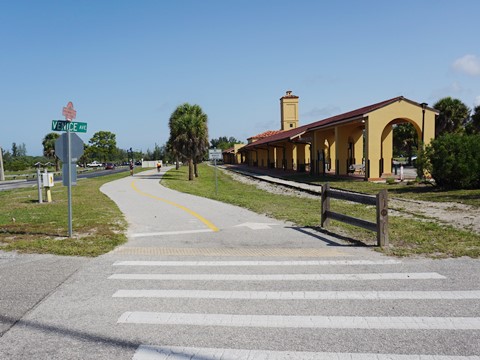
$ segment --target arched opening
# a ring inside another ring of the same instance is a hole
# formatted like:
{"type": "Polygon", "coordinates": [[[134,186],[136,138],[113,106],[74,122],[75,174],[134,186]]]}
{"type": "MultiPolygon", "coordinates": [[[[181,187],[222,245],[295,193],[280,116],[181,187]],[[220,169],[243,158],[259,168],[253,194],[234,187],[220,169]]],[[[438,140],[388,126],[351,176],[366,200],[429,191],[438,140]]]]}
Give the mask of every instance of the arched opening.
{"type": "Polygon", "coordinates": [[[409,166],[409,171],[413,174],[415,170],[412,166],[412,159],[415,159],[421,139],[421,130],[415,122],[407,118],[398,118],[389,122],[382,131],[380,152],[379,171],[381,177],[398,175],[398,169],[400,165],[409,166]]]}
{"type": "Polygon", "coordinates": [[[421,129],[417,127],[417,125],[407,119],[402,122],[393,125],[393,158],[399,161],[406,161],[408,165],[412,165],[412,158],[417,155],[418,150],[421,143],[421,129]]]}

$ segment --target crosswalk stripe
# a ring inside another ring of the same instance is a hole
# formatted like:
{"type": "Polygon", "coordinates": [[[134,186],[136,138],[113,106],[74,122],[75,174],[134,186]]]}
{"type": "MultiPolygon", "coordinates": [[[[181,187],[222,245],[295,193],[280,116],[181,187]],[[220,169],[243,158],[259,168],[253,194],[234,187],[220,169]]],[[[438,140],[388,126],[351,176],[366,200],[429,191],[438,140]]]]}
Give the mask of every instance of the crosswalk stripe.
{"type": "Polygon", "coordinates": [[[183,360],[187,359],[192,360],[218,359],[225,360],[229,359],[262,360],[268,359],[283,360],[289,360],[293,359],[298,360],[479,360],[480,356],[461,356],[439,355],[414,355],[365,353],[343,353],[321,352],[285,351],[254,350],[238,349],[210,348],[167,346],[140,345],[137,349],[132,360],[183,360]]]}
{"type": "MultiPolygon", "coordinates": [[[[375,260],[342,258],[330,260],[326,259],[298,260],[231,260],[221,258],[217,260],[163,260],[115,261],[113,267],[125,267],[123,273],[115,273],[108,277],[112,280],[205,281],[328,281],[439,280],[446,279],[444,275],[434,272],[373,272],[381,266],[397,265],[404,263],[397,259],[379,259],[375,260]],[[350,267],[349,273],[324,273],[313,270],[308,273],[291,273],[286,267],[303,267],[350,267]],[[211,273],[209,267],[239,267],[238,274],[221,273],[211,273]],[[273,270],[274,274],[264,274],[260,267],[274,267],[284,267],[288,274],[273,270]],[[150,267],[153,273],[130,273],[126,270],[133,267],[142,268],[150,267]],[[356,272],[356,266],[374,266],[375,270],[366,273],[356,272]],[[166,268],[181,267],[184,273],[168,273],[166,268]],[[241,273],[241,267],[255,269],[256,274],[241,273]]],[[[425,316],[413,317],[409,316],[389,317],[290,315],[254,315],[203,313],[177,312],[126,311],[117,320],[119,326],[142,324],[146,326],[208,326],[237,328],[276,328],[350,330],[358,329],[375,330],[425,330],[474,331],[480,330],[480,317],[431,317],[425,316]]],[[[371,300],[375,301],[418,300],[480,300],[480,290],[449,291],[266,291],[207,290],[203,289],[118,289],[111,297],[116,298],[208,299],[233,300],[312,300],[371,300]]],[[[480,356],[461,356],[414,354],[343,353],[330,352],[284,351],[253,349],[204,348],[172,346],[140,345],[132,359],[139,360],[170,360],[238,359],[259,360],[268,359],[285,360],[289,359],[310,360],[318,359],[355,360],[373,359],[378,360],[480,360],[480,356]]]]}
{"type": "Polygon", "coordinates": [[[197,290],[144,290],[119,290],[114,293],[112,297],[125,298],[184,298],[207,299],[224,299],[231,300],[235,299],[256,300],[364,300],[455,300],[480,299],[480,291],[287,291],[283,292],[261,291],[219,291],[197,290]]]}
{"type": "Polygon", "coordinates": [[[249,275],[227,274],[113,274],[108,279],[135,280],[176,280],[199,281],[320,281],[363,280],[408,280],[431,279],[445,279],[445,277],[437,273],[369,273],[347,274],[263,274],[249,275]]]}
{"type": "Polygon", "coordinates": [[[371,317],[349,316],[333,316],[257,315],[211,314],[187,313],[168,313],[154,312],[130,311],[122,314],[116,323],[168,325],[218,326],[235,327],[289,328],[319,328],[342,329],[381,329],[452,330],[480,330],[480,318],[471,317],[371,317]]]}
{"type": "Polygon", "coordinates": [[[173,266],[177,267],[200,266],[250,266],[323,266],[368,265],[393,265],[402,263],[398,260],[381,260],[377,261],[369,260],[313,260],[311,261],[116,261],[112,266],[156,266],[169,267],[173,266]]]}

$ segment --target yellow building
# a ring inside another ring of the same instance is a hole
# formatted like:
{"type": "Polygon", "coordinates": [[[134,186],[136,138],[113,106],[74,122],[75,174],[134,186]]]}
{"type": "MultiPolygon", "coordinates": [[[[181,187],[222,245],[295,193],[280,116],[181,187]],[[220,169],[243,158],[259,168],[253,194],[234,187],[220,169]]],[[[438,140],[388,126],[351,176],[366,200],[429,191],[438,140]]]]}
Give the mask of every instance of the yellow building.
{"type": "Polygon", "coordinates": [[[239,150],[246,155],[244,155],[246,163],[250,166],[255,166],[273,168],[281,168],[287,170],[293,170],[304,171],[310,167],[310,145],[308,141],[301,136],[303,127],[299,127],[299,96],[293,95],[291,91],[287,91],[285,96],[280,99],[280,130],[268,131],[258,135],[250,137],[247,145],[239,150]]]}
{"type": "Polygon", "coordinates": [[[240,150],[246,144],[234,144],[234,146],[230,148],[223,151],[222,150],[223,162],[226,164],[241,164],[245,162],[244,155],[243,153],[239,152],[239,148],[240,150]]]}
{"type": "Polygon", "coordinates": [[[281,109],[281,130],[270,136],[251,142],[240,149],[248,165],[300,171],[310,171],[313,175],[328,172],[338,175],[346,175],[353,170],[358,170],[367,180],[374,180],[392,174],[393,154],[393,127],[398,123],[410,122],[416,129],[420,144],[423,138],[425,144],[429,144],[435,133],[435,119],[439,112],[423,103],[418,103],[400,96],[299,127],[298,110],[298,97],[288,92],[280,99],[281,109]]]}

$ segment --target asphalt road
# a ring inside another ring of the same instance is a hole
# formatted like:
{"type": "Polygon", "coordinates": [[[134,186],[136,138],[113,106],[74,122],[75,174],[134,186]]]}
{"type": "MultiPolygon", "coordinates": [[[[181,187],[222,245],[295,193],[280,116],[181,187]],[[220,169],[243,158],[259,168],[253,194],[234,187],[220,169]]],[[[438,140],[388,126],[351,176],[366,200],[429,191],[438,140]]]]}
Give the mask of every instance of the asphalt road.
{"type": "Polygon", "coordinates": [[[29,267],[29,256],[0,257],[0,285],[7,287],[12,300],[5,302],[2,290],[0,359],[265,359],[419,359],[422,354],[427,359],[480,359],[480,300],[479,261],[466,258],[443,260],[388,258],[369,248],[349,246],[337,238],[265,217],[237,207],[169,190],[159,185],[159,173],[151,171],[105,184],[101,190],[117,203],[129,222],[128,243],[112,252],[92,260],[63,258],[31,256],[40,265],[29,267]],[[20,304],[21,293],[32,295],[30,300],[20,304]]]}
{"type": "MultiPolygon", "coordinates": [[[[20,188],[31,187],[37,187],[37,179],[32,179],[26,180],[8,180],[0,182],[0,191],[11,190],[20,188]]],[[[97,170],[89,172],[81,173],[77,174],[77,179],[92,178],[107,175],[114,173],[128,171],[128,167],[117,167],[112,170],[97,170]]],[[[59,184],[62,185],[62,176],[55,176],[54,180],[57,185],[59,184]]]]}

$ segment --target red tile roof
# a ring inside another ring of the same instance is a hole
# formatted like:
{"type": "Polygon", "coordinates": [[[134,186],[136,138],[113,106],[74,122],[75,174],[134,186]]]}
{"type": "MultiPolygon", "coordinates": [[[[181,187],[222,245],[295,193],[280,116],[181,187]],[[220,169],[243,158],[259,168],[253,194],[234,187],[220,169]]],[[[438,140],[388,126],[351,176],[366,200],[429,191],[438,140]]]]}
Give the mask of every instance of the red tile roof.
{"type": "Polygon", "coordinates": [[[275,134],[258,140],[245,146],[244,149],[246,149],[254,147],[258,145],[279,141],[281,140],[292,139],[302,134],[306,131],[308,125],[305,125],[300,127],[284,131],[279,131],[275,134]]]}
{"type": "Polygon", "coordinates": [[[267,130],[260,134],[255,135],[248,138],[248,142],[252,144],[257,142],[261,140],[278,134],[283,132],[283,130],[267,130]]]}
{"type": "Polygon", "coordinates": [[[264,132],[253,136],[247,139],[247,140],[256,139],[261,139],[275,135],[284,131],[280,130],[269,130],[264,132]]]}

